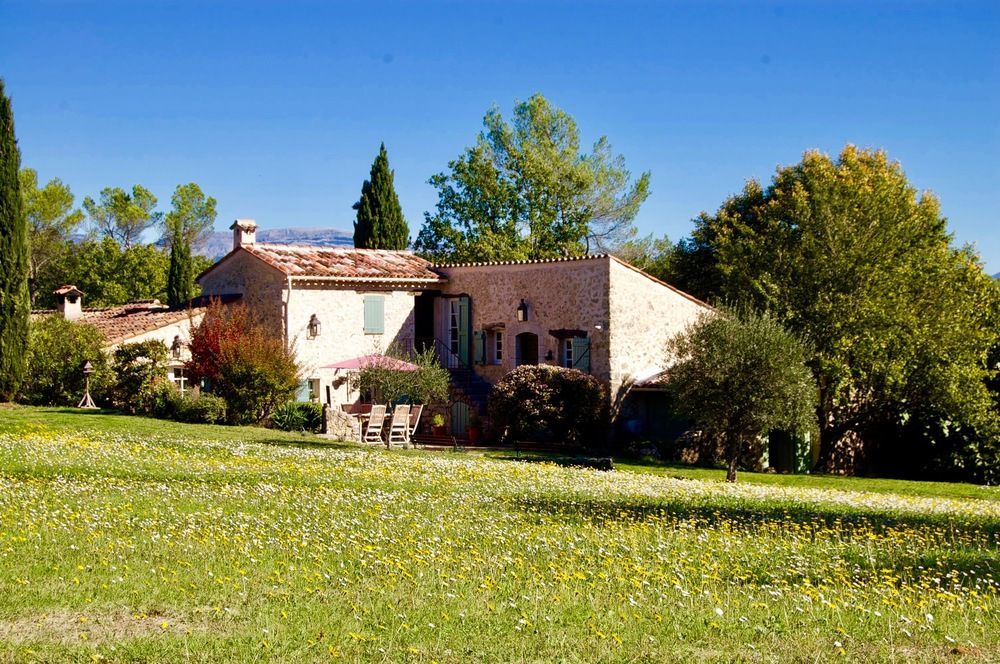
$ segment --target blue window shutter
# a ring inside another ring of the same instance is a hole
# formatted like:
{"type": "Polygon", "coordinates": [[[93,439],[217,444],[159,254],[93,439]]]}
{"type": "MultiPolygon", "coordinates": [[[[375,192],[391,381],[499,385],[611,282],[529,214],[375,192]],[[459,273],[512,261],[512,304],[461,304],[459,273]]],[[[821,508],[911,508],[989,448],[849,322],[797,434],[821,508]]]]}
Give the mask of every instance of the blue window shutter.
{"type": "Polygon", "coordinates": [[[590,373],[590,338],[573,337],[572,341],[573,363],[575,368],[586,373],[590,373]]]}
{"type": "Polygon", "coordinates": [[[364,296],[364,334],[384,334],[384,297],[380,296],[364,296]]]}
{"type": "Polygon", "coordinates": [[[484,364],[485,338],[485,334],[481,331],[477,330],[473,332],[474,358],[474,364],[484,364]]]}
{"type": "Polygon", "coordinates": [[[296,395],[296,401],[304,402],[310,400],[310,391],[309,382],[306,380],[300,380],[299,382],[298,389],[296,395]]]}

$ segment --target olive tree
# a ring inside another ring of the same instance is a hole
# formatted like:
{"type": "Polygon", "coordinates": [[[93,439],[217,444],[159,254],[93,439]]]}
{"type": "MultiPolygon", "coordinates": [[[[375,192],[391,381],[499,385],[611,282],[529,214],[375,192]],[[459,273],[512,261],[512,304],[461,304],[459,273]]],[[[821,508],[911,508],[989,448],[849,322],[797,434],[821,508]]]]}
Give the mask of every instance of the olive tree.
{"type": "Polygon", "coordinates": [[[809,355],[803,343],[771,316],[746,309],[704,314],[682,334],[668,342],[668,357],[675,362],[668,370],[668,387],[672,393],[678,413],[689,418],[707,435],[719,437],[723,441],[728,469],[727,481],[736,482],[738,462],[743,452],[773,428],[798,431],[810,427],[816,395],[815,382],[806,362],[809,355]]]}

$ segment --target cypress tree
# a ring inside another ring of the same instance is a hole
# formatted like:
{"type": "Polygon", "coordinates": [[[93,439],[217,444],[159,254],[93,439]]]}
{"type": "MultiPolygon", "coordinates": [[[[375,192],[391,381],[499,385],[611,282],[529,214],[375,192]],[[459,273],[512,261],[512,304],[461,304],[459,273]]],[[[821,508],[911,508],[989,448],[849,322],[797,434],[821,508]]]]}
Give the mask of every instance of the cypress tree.
{"type": "Polygon", "coordinates": [[[19,182],[20,155],[15,136],[13,115],[11,103],[5,93],[4,82],[0,78],[0,399],[11,399],[16,393],[24,377],[30,312],[30,302],[28,282],[29,250],[27,219],[23,213],[19,182]]]}
{"type": "Polygon", "coordinates": [[[192,261],[189,241],[179,229],[174,233],[171,243],[170,260],[167,285],[167,300],[169,306],[174,307],[185,305],[191,298],[193,287],[192,261]]]}
{"type": "Polygon", "coordinates": [[[356,248],[370,248],[399,250],[406,249],[409,243],[409,232],[394,186],[394,174],[390,169],[385,147],[383,142],[370,170],[370,180],[365,180],[362,187],[361,199],[352,207],[358,212],[355,224],[354,243],[356,248]]]}

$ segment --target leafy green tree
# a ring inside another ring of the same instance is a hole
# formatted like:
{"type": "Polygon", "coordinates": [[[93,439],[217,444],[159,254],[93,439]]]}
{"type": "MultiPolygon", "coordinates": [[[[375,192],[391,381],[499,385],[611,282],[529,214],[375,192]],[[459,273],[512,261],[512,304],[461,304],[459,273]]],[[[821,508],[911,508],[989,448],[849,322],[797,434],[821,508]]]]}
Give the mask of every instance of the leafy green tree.
{"type": "Polygon", "coordinates": [[[621,155],[615,155],[606,137],[599,138],[589,154],[580,152],[579,132],[575,121],[565,112],[552,106],[543,96],[537,94],[515,106],[513,122],[508,124],[496,106],[487,113],[477,143],[448,165],[451,172],[434,175],[429,181],[439,192],[435,214],[427,213],[414,247],[433,259],[459,260],[507,260],[578,255],[594,250],[601,251],[631,238],[635,232],[633,222],[639,208],[649,193],[649,173],[644,173],[633,182],[621,155]]]}
{"type": "Polygon", "coordinates": [[[668,343],[668,357],[675,360],[668,373],[668,387],[672,394],[677,412],[689,418],[708,436],[721,438],[724,444],[728,468],[727,481],[736,482],[739,459],[771,430],[806,431],[811,427],[816,393],[815,383],[806,362],[809,356],[804,344],[771,316],[744,310],[705,314],[687,331],[668,343]]]}
{"type": "Polygon", "coordinates": [[[779,169],[768,188],[749,181],[741,194],[728,199],[714,215],[702,214],[690,239],[679,246],[675,262],[678,285],[702,297],[742,303],[772,311],[788,327],[805,338],[814,350],[810,363],[819,387],[817,414],[821,445],[821,465],[827,470],[854,471],[870,468],[884,441],[887,427],[897,432],[915,416],[936,413],[937,423],[985,432],[995,426],[996,418],[985,382],[995,373],[986,358],[998,338],[997,290],[971,248],[954,248],[937,199],[927,192],[919,196],[899,166],[880,151],[860,150],[848,145],[836,160],[816,152],[808,152],[799,164],[779,169]]]}
{"type": "Polygon", "coordinates": [[[74,207],[74,197],[69,187],[56,178],[51,180],[43,187],[39,188],[37,174],[34,169],[24,168],[19,172],[20,186],[24,213],[27,218],[30,243],[29,270],[29,288],[33,305],[38,299],[40,281],[44,281],[43,275],[52,265],[64,259],[73,235],[84,219],[83,213],[74,207]]]}
{"type": "Polygon", "coordinates": [[[90,197],[84,199],[83,205],[96,231],[103,237],[110,237],[126,249],[137,243],[145,231],[160,221],[161,215],[154,211],[157,203],[156,197],[147,189],[139,185],[134,185],[130,194],[119,187],[109,187],[101,190],[99,203],[90,197]]]}
{"type": "Polygon", "coordinates": [[[126,343],[117,347],[114,352],[112,365],[115,377],[114,384],[110,392],[110,399],[114,407],[131,413],[150,413],[153,409],[157,384],[167,380],[168,349],[161,340],[148,340],[142,342],[126,343]]]}
{"type": "Polygon", "coordinates": [[[29,244],[27,220],[23,213],[19,182],[20,154],[17,144],[11,103],[5,92],[4,82],[0,78],[0,399],[9,400],[16,394],[25,372],[25,352],[27,348],[30,305],[28,278],[29,266],[29,244]]]}
{"type": "Polygon", "coordinates": [[[206,196],[199,186],[194,182],[177,186],[171,198],[172,209],[163,217],[163,238],[167,244],[171,244],[176,234],[180,233],[190,249],[199,247],[213,230],[217,215],[216,208],[217,202],[215,198],[206,196]]]}
{"type": "Polygon", "coordinates": [[[666,235],[656,238],[651,234],[643,237],[630,239],[611,248],[610,252],[619,259],[663,281],[671,282],[673,278],[673,263],[675,251],[674,245],[666,235]]]}
{"type": "Polygon", "coordinates": [[[370,170],[370,179],[363,182],[360,200],[352,206],[357,212],[354,236],[355,247],[362,248],[401,250],[406,249],[409,243],[409,231],[394,186],[394,173],[390,168],[385,147],[383,142],[370,170]]]}
{"type": "Polygon", "coordinates": [[[50,291],[65,283],[73,283],[86,294],[84,304],[88,307],[107,307],[143,300],[158,299],[165,300],[169,259],[167,254],[153,245],[140,244],[124,249],[110,237],[99,240],[86,240],[74,244],[63,260],[44,271],[40,277],[38,305],[42,307],[51,307],[55,303],[50,291]]]}
{"type": "Polygon", "coordinates": [[[32,323],[27,359],[28,370],[19,398],[26,402],[38,405],[74,406],[81,400],[85,387],[85,377],[81,369],[86,361],[90,362],[95,370],[90,379],[91,395],[99,403],[105,399],[108,391],[114,382],[114,374],[102,349],[106,340],[95,326],[65,320],[60,316],[50,315],[32,323]]]}

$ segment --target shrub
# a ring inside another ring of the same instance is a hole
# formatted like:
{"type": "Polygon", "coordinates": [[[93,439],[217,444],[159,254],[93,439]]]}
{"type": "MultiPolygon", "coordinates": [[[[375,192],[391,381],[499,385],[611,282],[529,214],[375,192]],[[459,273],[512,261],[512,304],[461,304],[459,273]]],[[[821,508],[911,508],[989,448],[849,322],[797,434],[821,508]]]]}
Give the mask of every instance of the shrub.
{"type": "Polygon", "coordinates": [[[274,428],[285,431],[300,431],[304,429],[305,425],[305,416],[298,403],[292,402],[288,402],[276,407],[271,415],[271,423],[274,428]]]}
{"type": "Polygon", "coordinates": [[[98,329],[90,325],[68,321],[59,316],[52,315],[33,322],[30,328],[27,364],[28,370],[20,391],[20,400],[37,405],[49,405],[72,406],[80,402],[85,389],[85,377],[81,369],[86,361],[91,362],[94,371],[90,378],[90,390],[94,400],[101,401],[106,398],[108,390],[115,380],[103,350],[104,338],[98,329]]]}
{"type": "Polygon", "coordinates": [[[159,380],[154,382],[150,389],[149,412],[153,417],[164,419],[177,419],[182,406],[183,397],[174,384],[166,380],[159,380]]]}
{"type": "Polygon", "coordinates": [[[242,304],[223,305],[213,300],[200,324],[193,328],[190,349],[192,358],[186,365],[194,382],[207,378],[213,392],[226,401],[228,421],[236,424],[257,423],[265,421],[275,408],[292,397],[298,386],[298,370],[292,349],[288,348],[280,336],[275,335],[242,304]]]}
{"type": "Polygon", "coordinates": [[[574,447],[597,447],[603,444],[608,429],[609,409],[607,387],[594,377],[577,370],[548,366],[522,366],[509,373],[496,384],[490,396],[489,409],[494,429],[508,439],[543,442],[574,447]]]}
{"type": "Polygon", "coordinates": [[[184,396],[180,398],[175,418],[182,422],[205,424],[215,424],[224,422],[226,418],[226,401],[220,397],[210,394],[201,394],[196,397],[184,396]]]}
{"type": "Polygon", "coordinates": [[[321,432],[324,423],[323,410],[322,404],[315,402],[299,402],[298,405],[303,417],[305,430],[315,433],[321,432]]]}
{"type": "Polygon", "coordinates": [[[153,413],[153,388],[157,383],[166,381],[168,354],[167,346],[161,340],[150,340],[142,342],[122,344],[113,352],[113,367],[116,378],[114,386],[111,391],[111,402],[114,407],[130,413],[153,413]]]}

